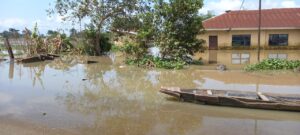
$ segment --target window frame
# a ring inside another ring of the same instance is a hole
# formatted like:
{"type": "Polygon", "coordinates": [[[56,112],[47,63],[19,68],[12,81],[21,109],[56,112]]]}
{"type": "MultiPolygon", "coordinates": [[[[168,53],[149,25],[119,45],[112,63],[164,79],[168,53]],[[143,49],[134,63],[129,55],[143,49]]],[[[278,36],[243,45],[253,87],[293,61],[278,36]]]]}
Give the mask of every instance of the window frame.
{"type": "Polygon", "coordinates": [[[232,47],[250,47],[251,45],[251,41],[252,35],[250,34],[238,34],[236,35],[232,35],[231,40],[232,38],[231,42],[232,41],[231,43],[232,47]],[[234,42],[234,37],[238,37],[236,36],[241,36],[240,39],[242,36],[243,40],[242,42],[244,42],[244,44],[235,45],[234,42]],[[247,37],[248,39],[249,37],[249,44],[248,46],[247,42],[245,42],[247,37]]]}
{"type": "Polygon", "coordinates": [[[276,46],[274,47],[279,46],[288,46],[289,44],[289,34],[269,34],[268,45],[271,46],[276,46]],[[271,37],[275,35],[279,35],[278,36],[279,39],[281,35],[283,35],[287,36],[287,39],[286,44],[281,44],[280,42],[276,45],[277,44],[272,44],[271,41],[271,37]]]}

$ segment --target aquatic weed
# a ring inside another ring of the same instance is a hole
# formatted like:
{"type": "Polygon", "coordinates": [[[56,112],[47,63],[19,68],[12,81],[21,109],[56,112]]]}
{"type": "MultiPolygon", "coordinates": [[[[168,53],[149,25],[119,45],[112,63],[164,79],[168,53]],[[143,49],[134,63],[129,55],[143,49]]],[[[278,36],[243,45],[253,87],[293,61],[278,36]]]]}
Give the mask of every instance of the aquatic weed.
{"type": "Polygon", "coordinates": [[[246,72],[247,71],[251,71],[266,70],[291,70],[300,67],[300,60],[292,60],[276,59],[266,59],[260,62],[261,63],[253,64],[249,65],[245,67],[246,72]]]}

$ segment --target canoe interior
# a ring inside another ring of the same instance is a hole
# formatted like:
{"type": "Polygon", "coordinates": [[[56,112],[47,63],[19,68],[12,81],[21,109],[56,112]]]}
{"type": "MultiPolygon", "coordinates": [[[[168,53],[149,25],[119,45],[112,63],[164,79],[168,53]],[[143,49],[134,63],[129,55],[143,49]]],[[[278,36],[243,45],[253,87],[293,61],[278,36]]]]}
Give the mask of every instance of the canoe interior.
{"type": "MultiPolygon", "coordinates": [[[[228,90],[211,90],[212,94],[212,96],[232,97],[250,99],[254,100],[258,100],[260,99],[256,92],[248,92],[228,90]]],[[[266,93],[262,93],[271,101],[286,101],[299,102],[300,104],[300,95],[288,94],[280,94],[266,93]]],[[[207,90],[201,89],[181,89],[181,92],[188,94],[188,93],[198,95],[207,95],[208,97],[207,90]]]]}

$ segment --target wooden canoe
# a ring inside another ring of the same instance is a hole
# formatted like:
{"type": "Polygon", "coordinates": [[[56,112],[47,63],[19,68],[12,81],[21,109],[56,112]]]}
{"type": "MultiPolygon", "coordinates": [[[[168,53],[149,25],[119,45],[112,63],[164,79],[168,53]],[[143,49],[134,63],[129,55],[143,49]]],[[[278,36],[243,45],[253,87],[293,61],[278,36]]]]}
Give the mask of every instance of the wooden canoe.
{"type": "Polygon", "coordinates": [[[300,95],[288,94],[261,93],[251,92],[238,91],[228,90],[220,90],[198,89],[182,89],[175,87],[161,87],[160,92],[180,99],[184,101],[191,102],[201,103],[205,104],[214,105],[228,106],[237,107],[247,108],[262,109],[274,110],[295,111],[300,111],[300,95]]]}

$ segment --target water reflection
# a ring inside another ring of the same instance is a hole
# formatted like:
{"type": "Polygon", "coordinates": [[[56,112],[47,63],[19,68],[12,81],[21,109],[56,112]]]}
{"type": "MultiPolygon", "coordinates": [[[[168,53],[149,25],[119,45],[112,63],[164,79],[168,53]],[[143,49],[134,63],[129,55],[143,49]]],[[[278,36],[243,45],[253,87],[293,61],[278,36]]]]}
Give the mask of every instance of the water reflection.
{"type": "Polygon", "coordinates": [[[147,80],[154,86],[159,84],[159,78],[160,74],[162,73],[157,71],[153,70],[152,71],[148,71],[146,76],[145,79],[147,80]]]}
{"type": "Polygon", "coordinates": [[[248,64],[250,61],[250,54],[248,53],[232,53],[232,64],[248,64]]]}
{"type": "MultiPolygon", "coordinates": [[[[200,58],[203,60],[204,64],[208,66],[212,66],[212,68],[206,67],[203,68],[210,69],[215,69],[216,64],[224,64],[230,69],[240,69],[244,68],[245,65],[249,64],[253,64],[258,62],[257,59],[258,56],[257,51],[253,50],[229,50],[223,51],[209,50],[202,53],[197,53],[195,57],[196,59],[200,58]]],[[[277,58],[282,59],[295,60],[299,60],[300,58],[300,54],[298,50],[262,50],[260,54],[260,58],[261,60],[266,59],[277,58]]]]}
{"type": "Polygon", "coordinates": [[[288,59],[288,55],[286,54],[274,53],[270,53],[268,56],[269,59],[288,59]]]}
{"type": "Polygon", "coordinates": [[[13,79],[14,75],[14,62],[10,62],[9,67],[9,79],[13,79]]]}
{"type": "MultiPolygon", "coordinates": [[[[244,134],[248,135],[263,134],[283,134],[284,133],[293,135],[299,133],[300,120],[299,113],[257,110],[199,105],[180,102],[158,92],[159,86],[175,86],[188,88],[231,89],[254,91],[257,89],[264,92],[280,92],[300,94],[300,75],[292,73],[279,74],[264,74],[246,73],[239,71],[231,71],[223,72],[199,70],[197,66],[182,70],[167,70],[159,69],[151,70],[128,66],[124,68],[119,68],[120,57],[114,56],[112,61],[109,57],[82,57],[76,56],[76,58],[68,57],[64,57],[51,62],[46,62],[29,64],[11,65],[8,63],[2,63],[0,72],[0,119],[6,117],[26,123],[31,127],[35,125],[42,125],[47,127],[66,131],[70,131],[74,134],[129,134],[135,135],[146,134],[160,134],[164,135],[179,134],[193,135],[204,134],[244,134]],[[100,62],[95,64],[84,64],[88,60],[94,60],[100,62]],[[47,114],[46,117],[42,117],[43,112],[47,114]],[[38,81],[40,85],[35,85],[38,81]],[[9,76],[13,73],[13,77],[9,76]]],[[[249,58],[243,53],[239,53],[239,58],[249,58]]],[[[5,124],[1,119],[0,128],[5,124]]],[[[231,62],[232,53],[228,54],[231,62]]],[[[66,134],[63,132],[58,132],[58,134],[66,134]]],[[[250,52],[249,57],[253,57],[250,52]]]]}
{"type": "Polygon", "coordinates": [[[218,52],[215,50],[208,50],[209,56],[208,64],[217,64],[218,60],[218,52]]]}

